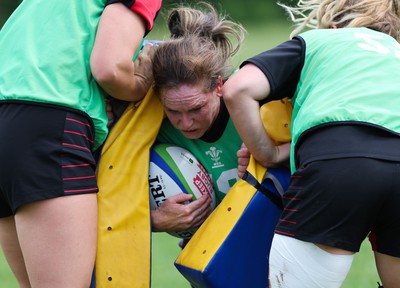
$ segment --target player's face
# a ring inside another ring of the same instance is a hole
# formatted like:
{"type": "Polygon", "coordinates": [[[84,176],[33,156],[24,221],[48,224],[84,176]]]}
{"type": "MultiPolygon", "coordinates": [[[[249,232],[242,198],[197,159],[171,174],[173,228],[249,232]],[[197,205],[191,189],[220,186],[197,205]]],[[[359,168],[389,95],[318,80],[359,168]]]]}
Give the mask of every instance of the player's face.
{"type": "Polygon", "coordinates": [[[210,128],[219,113],[220,99],[217,95],[218,88],[211,91],[206,91],[199,85],[189,85],[183,84],[171,89],[163,91],[161,97],[164,107],[165,113],[174,127],[179,130],[186,138],[195,139],[202,137],[206,131],[210,128]]]}

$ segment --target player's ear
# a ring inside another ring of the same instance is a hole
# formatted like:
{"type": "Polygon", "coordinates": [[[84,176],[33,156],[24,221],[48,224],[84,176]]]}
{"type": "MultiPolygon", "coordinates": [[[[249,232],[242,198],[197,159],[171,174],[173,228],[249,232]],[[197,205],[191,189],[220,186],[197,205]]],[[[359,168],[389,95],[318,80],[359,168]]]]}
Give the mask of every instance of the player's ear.
{"type": "Polygon", "coordinates": [[[218,77],[216,89],[216,94],[218,97],[222,97],[222,89],[223,85],[222,78],[220,75],[218,77]]]}

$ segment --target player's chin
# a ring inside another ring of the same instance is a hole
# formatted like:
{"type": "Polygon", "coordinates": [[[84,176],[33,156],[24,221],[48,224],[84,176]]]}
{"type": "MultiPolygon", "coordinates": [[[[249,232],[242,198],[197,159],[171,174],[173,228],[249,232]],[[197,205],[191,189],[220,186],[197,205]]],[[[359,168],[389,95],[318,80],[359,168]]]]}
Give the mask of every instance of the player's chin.
{"type": "Polygon", "coordinates": [[[200,138],[204,135],[204,131],[197,129],[195,130],[188,130],[182,131],[181,129],[181,132],[186,138],[191,139],[196,139],[200,138]]]}

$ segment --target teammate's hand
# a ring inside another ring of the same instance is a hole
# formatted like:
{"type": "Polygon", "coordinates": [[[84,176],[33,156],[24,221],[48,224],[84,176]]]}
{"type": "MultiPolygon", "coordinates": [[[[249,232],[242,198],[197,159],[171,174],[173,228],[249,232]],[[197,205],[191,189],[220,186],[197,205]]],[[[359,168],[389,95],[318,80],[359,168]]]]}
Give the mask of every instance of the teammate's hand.
{"type": "Polygon", "coordinates": [[[110,128],[113,124],[115,120],[115,116],[113,112],[113,108],[110,100],[108,99],[106,99],[106,112],[108,120],[107,128],[108,127],[110,128]]]}
{"type": "Polygon", "coordinates": [[[152,55],[154,52],[154,48],[152,44],[147,44],[143,46],[143,47],[134,63],[135,67],[135,71],[134,74],[137,87],[135,94],[142,96],[138,98],[142,99],[146,95],[154,79],[152,71],[152,55]]]}
{"type": "Polygon", "coordinates": [[[238,163],[238,177],[241,178],[243,177],[244,173],[245,173],[250,161],[250,153],[244,143],[241,146],[240,150],[237,151],[238,163]]]}

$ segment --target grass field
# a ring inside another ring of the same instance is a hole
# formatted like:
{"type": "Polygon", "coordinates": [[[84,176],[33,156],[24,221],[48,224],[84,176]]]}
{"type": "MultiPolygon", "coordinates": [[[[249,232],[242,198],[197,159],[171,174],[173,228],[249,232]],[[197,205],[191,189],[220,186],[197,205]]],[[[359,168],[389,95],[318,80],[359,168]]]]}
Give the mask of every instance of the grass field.
{"type": "MultiPolygon", "coordinates": [[[[153,233],[153,253],[152,258],[153,262],[152,283],[152,288],[190,288],[189,284],[174,266],[174,262],[180,252],[178,245],[179,239],[171,236],[165,233],[153,233]]],[[[365,241],[360,252],[356,256],[351,269],[342,287],[343,288],[376,288],[379,280],[375,267],[372,253],[368,242],[365,241]]],[[[19,288],[9,268],[6,263],[2,253],[0,253],[0,288],[19,288]]]]}
{"type": "MultiPolygon", "coordinates": [[[[180,251],[178,244],[178,239],[165,233],[153,233],[153,267],[152,288],[190,288],[190,286],[175,268],[173,264],[180,251]]],[[[264,50],[272,47],[283,41],[287,40],[289,36],[289,28],[287,24],[281,23],[261,23],[255,26],[245,26],[249,33],[247,39],[235,61],[237,65],[243,60],[264,50]]],[[[356,255],[352,268],[342,288],[377,288],[376,282],[379,281],[375,267],[371,250],[368,242],[364,242],[360,253],[356,255]]],[[[16,288],[18,287],[14,278],[4,259],[3,255],[0,250],[0,288],[16,288]]],[[[149,35],[148,39],[164,39],[165,32],[161,29],[155,28],[153,32],[149,35]]]]}

